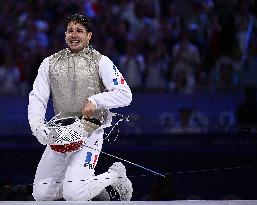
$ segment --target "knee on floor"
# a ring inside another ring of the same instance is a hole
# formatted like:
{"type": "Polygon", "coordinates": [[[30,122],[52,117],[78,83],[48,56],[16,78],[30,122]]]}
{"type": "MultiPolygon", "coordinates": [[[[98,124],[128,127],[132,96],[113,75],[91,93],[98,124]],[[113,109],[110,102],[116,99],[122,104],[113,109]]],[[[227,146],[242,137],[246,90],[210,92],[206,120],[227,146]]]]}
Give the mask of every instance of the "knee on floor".
{"type": "Polygon", "coordinates": [[[35,200],[38,201],[42,201],[55,200],[61,197],[58,196],[59,190],[59,186],[55,184],[47,183],[35,183],[33,186],[33,192],[32,194],[35,200]]]}

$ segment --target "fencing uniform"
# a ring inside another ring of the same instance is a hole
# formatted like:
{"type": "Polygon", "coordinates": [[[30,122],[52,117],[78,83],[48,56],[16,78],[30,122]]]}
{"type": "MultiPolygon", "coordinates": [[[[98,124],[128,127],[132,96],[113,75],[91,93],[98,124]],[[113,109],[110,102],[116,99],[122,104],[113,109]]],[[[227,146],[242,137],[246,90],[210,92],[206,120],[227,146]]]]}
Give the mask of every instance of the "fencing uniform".
{"type": "Polygon", "coordinates": [[[107,186],[117,183],[118,173],[110,171],[94,177],[94,170],[102,147],[104,128],[111,124],[111,114],[108,109],[122,107],[129,105],[132,99],[132,95],[130,89],[118,69],[109,58],[101,54],[92,48],[88,47],[76,53],[72,53],[69,49],[64,49],[44,59],[39,68],[32,90],[29,95],[28,118],[33,133],[35,121],[44,121],[46,110],[50,94],[52,95],[55,114],[60,113],[60,117],[80,116],[83,106],[87,99],[97,106],[93,116],[95,118],[102,122],[102,126],[95,131],[91,133],[86,143],[87,147],[83,147],[80,151],[69,153],[61,153],[54,151],[48,144],[40,161],[36,172],[33,189],[33,195],[36,200],[55,200],[63,197],[67,200],[89,200],[98,194],[107,186]]]}

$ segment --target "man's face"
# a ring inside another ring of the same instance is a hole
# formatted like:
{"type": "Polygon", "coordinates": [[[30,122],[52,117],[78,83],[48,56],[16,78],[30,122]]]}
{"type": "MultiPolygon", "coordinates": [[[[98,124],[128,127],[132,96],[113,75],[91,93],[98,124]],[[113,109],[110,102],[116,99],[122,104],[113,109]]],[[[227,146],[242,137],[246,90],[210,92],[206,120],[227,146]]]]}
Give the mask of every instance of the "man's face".
{"type": "Polygon", "coordinates": [[[87,32],[85,28],[82,24],[75,22],[70,22],[67,26],[67,30],[65,33],[65,39],[66,43],[71,51],[74,52],[78,52],[88,46],[90,40],[92,35],[92,32],[87,32]]]}

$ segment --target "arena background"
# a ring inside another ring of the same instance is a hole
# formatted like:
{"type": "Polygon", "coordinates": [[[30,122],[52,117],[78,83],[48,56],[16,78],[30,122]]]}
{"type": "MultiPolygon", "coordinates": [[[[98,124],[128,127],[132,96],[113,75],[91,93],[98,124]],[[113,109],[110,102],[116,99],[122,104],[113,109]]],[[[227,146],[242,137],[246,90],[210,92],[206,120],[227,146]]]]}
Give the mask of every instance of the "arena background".
{"type": "MultiPolygon", "coordinates": [[[[257,74],[256,1],[248,0],[215,0],[192,0],[188,1],[149,0],[135,1],[129,0],[59,1],[55,0],[47,1],[18,1],[11,0],[0,5],[0,46],[0,164],[0,200],[32,200],[31,191],[34,174],[44,148],[31,134],[27,118],[28,95],[40,64],[44,58],[64,47],[64,18],[73,13],[83,13],[93,18],[95,24],[92,45],[102,53],[110,57],[121,71],[133,91],[133,103],[128,107],[111,111],[130,117],[130,122],[120,122],[103,146],[103,151],[166,175],[166,178],[155,175],[148,171],[125,162],[128,174],[133,183],[134,189],[133,200],[154,200],[212,199],[216,200],[227,199],[256,199],[257,182],[257,120],[257,105],[256,98],[257,74]],[[182,45],[186,45],[189,52],[179,55],[177,49],[182,45]]],[[[100,173],[106,170],[117,159],[101,154],[96,172],[100,173]]],[[[53,110],[50,104],[47,113],[47,120],[53,116],[53,110]]]]}

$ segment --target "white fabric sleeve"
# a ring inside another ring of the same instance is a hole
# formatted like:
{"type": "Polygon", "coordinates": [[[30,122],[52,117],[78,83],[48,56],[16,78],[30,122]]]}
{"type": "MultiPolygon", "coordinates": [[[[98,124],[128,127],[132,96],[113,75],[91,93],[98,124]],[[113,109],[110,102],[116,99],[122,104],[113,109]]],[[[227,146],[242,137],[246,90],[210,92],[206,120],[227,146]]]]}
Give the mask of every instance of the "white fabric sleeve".
{"type": "Polygon", "coordinates": [[[101,79],[107,90],[106,92],[100,93],[92,96],[88,98],[88,100],[95,104],[97,109],[101,108],[105,108],[108,109],[122,107],[126,106],[130,104],[132,100],[132,94],[130,89],[122,75],[118,69],[108,57],[104,56],[102,56],[99,62],[99,74],[101,79]]]}
{"type": "Polygon", "coordinates": [[[49,72],[49,58],[45,58],[41,64],[38,70],[38,74],[34,82],[33,86],[33,90],[30,92],[29,97],[28,114],[28,118],[31,125],[32,121],[37,121],[44,122],[47,105],[49,99],[50,93],[49,72]]]}

